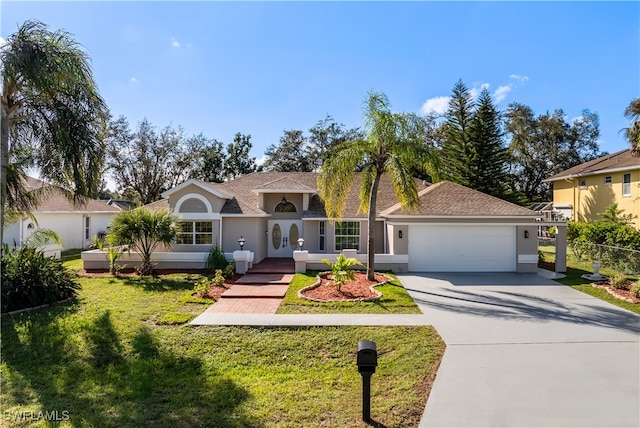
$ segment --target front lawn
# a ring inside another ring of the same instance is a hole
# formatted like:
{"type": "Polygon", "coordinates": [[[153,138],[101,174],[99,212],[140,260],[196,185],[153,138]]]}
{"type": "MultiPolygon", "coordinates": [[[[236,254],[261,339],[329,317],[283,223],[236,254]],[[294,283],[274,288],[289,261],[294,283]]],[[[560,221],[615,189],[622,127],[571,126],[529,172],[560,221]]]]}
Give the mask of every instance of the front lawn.
{"type": "Polygon", "coordinates": [[[360,377],[355,366],[355,353],[358,340],[367,339],[378,343],[379,366],[372,379],[372,417],[385,426],[416,426],[424,407],[429,389],[444,349],[444,344],[432,327],[329,327],[307,328],[193,327],[186,325],[158,325],[164,320],[183,321],[202,312],[205,306],[190,302],[189,295],[199,275],[168,275],[159,279],[131,277],[82,277],[79,299],[74,303],[3,318],[1,331],[2,353],[0,389],[3,415],[9,426],[49,426],[42,420],[36,421],[39,412],[55,412],[70,419],[60,426],[107,427],[138,427],[151,425],[161,427],[298,427],[302,426],[361,427],[360,377]],[[17,419],[7,420],[7,415],[17,415],[17,419]]]}
{"type": "MultiPolygon", "coordinates": [[[[614,297],[605,290],[601,288],[593,287],[591,281],[582,277],[585,274],[592,274],[594,270],[586,270],[584,265],[582,269],[578,268],[570,267],[567,268],[566,277],[558,280],[557,281],[565,285],[570,286],[577,290],[595,297],[638,314],[640,314],[640,304],[632,303],[614,297]]],[[[613,271],[604,270],[603,275],[611,275],[613,271]]],[[[630,279],[635,280],[635,278],[631,278],[630,279]]]]}
{"type": "Polygon", "coordinates": [[[299,290],[314,283],[316,279],[317,271],[309,271],[303,274],[296,274],[288,289],[284,299],[278,310],[277,314],[328,314],[332,313],[389,314],[393,313],[416,314],[422,313],[415,303],[398,280],[394,274],[384,273],[394,279],[389,283],[374,288],[383,294],[379,300],[371,302],[331,302],[323,303],[311,301],[300,298],[297,294],[299,290]]]}

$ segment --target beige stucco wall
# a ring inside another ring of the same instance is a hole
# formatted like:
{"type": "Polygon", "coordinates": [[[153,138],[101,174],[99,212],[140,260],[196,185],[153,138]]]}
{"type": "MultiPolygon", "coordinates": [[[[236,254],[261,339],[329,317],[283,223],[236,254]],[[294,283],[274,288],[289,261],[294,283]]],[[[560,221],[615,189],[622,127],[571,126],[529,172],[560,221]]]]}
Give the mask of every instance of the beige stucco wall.
{"type": "MultiPolygon", "coordinates": [[[[632,214],[640,217],[640,205],[638,201],[640,185],[640,170],[597,174],[580,177],[567,181],[563,180],[553,182],[553,199],[554,205],[572,205],[574,212],[573,219],[579,221],[594,221],[600,219],[600,213],[604,212],[612,203],[617,202],[618,208],[624,210],[624,214],[632,214]],[[623,176],[628,173],[631,175],[631,196],[623,196],[623,176]],[[611,185],[605,185],[605,176],[611,176],[611,185]],[[585,186],[581,189],[579,181],[584,181],[585,186]]],[[[640,227],[640,218],[635,220],[635,227],[640,227]]]]}
{"type": "Polygon", "coordinates": [[[198,194],[204,197],[208,200],[212,207],[212,213],[219,213],[226,202],[226,199],[218,197],[194,184],[190,184],[184,188],[179,190],[174,193],[170,195],[169,200],[170,209],[175,211],[175,206],[177,202],[184,196],[190,194],[198,194]]]}
{"type": "Polygon", "coordinates": [[[532,273],[537,272],[537,254],[538,248],[537,229],[537,225],[529,225],[525,226],[516,226],[516,271],[520,273],[532,273]]]}
{"type": "Polygon", "coordinates": [[[244,250],[246,250],[254,252],[254,263],[257,263],[267,257],[267,242],[266,238],[267,224],[267,218],[263,217],[246,218],[233,216],[235,217],[222,217],[222,250],[225,252],[232,252],[239,249],[238,239],[242,236],[245,240],[244,250]]]}
{"type": "Polygon", "coordinates": [[[395,225],[388,225],[389,254],[408,254],[408,225],[395,225]],[[402,234],[402,238],[400,238],[400,234],[402,234]]]}

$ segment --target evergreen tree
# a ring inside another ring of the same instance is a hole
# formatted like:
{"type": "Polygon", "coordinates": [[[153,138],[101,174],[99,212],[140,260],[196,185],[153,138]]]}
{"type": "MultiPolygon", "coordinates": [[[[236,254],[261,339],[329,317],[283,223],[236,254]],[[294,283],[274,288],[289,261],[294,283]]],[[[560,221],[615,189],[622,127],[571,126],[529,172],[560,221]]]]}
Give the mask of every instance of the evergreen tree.
{"type": "Polygon", "coordinates": [[[489,91],[485,88],[481,91],[477,103],[477,108],[472,119],[469,133],[470,139],[470,149],[473,154],[473,162],[468,165],[467,173],[469,187],[500,198],[508,199],[508,177],[507,173],[508,157],[508,152],[503,143],[503,135],[500,122],[500,115],[493,104],[489,91]]]}
{"type": "Polygon", "coordinates": [[[284,134],[281,138],[278,146],[273,144],[267,147],[265,154],[266,159],[263,165],[264,171],[293,172],[309,172],[313,171],[313,165],[309,153],[309,149],[306,138],[304,136],[302,131],[298,130],[285,130],[284,134]]]}
{"type": "Polygon", "coordinates": [[[475,164],[475,154],[472,147],[470,134],[474,115],[475,104],[470,92],[461,79],[455,84],[448,109],[445,115],[446,121],[444,125],[444,131],[445,137],[442,148],[442,155],[443,159],[442,172],[444,178],[463,185],[471,187],[469,170],[471,165],[475,164]]]}

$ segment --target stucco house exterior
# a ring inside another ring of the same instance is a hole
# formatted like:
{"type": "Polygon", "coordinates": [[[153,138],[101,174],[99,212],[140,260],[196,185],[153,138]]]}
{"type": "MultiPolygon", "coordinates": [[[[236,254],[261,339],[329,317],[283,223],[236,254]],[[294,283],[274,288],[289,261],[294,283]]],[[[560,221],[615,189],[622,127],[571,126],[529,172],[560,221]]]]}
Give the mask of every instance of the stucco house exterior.
{"type": "MultiPolygon", "coordinates": [[[[94,236],[105,233],[113,215],[121,210],[118,206],[109,205],[104,201],[89,199],[83,204],[73,205],[62,192],[54,192],[51,196],[42,201],[38,208],[32,212],[37,221],[30,218],[23,218],[6,226],[3,235],[3,242],[11,246],[19,246],[35,231],[39,229],[51,229],[60,236],[63,250],[79,248],[87,248],[92,242],[94,236]]],[[[35,189],[48,184],[34,178],[29,178],[27,184],[28,189],[35,189]]]]}
{"type": "MultiPolygon", "coordinates": [[[[171,252],[154,254],[158,268],[203,268],[209,250],[217,243],[231,260],[234,251],[240,250],[238,239],[244,238],[244,250],[251,252],[255,264],[267,258],[292,258],[303,250],[307,269],[327,268],[319,261],[324,258],[334,259],[340,252],[347,252],[364,262],[367,255],[367,213],[358,211],[359,175],[354,181],[342,221],[336,224],[328,219],[316,189],[317,173],[255,172],[224,183],[213,183],[189,180],[165,192],[162,200],[145,206],[150,209],[168,208],[182,217],[182,232],[171,252]],[[304,241],[303,248],[299,248],[297,240],[302,237],[304,241]]],[[[421,205],[417,212],[407,212],[401,208],[388,178],[383,175],[378,194],[376,221],[376,269],[392,269],[396,272],[481,271],[535,272],[537,268],[537,229],[540,224],[540,215],[536,212],[451,182],[428,184],[416,179],[421,205]]],[[[94,252],[83,252],[84,268],[92,269],[104,267],[104,257],[94,252]]],[[[565,230],[562,222],[559,228],[561,237],[565,230]]],[[[558,262],[557,269],[564,270],[566,266],[558,262]]]]}
{"type": "Polygon", "coordinates": [[[592,221],[600,219],[600,213],[604,212],[608,206],[614,203],[627,214],[631,214],[637,217],[634,221],[634,227],[640,227],[640,158],[632,156],[630,148],[595,159],[561,172],[545,180],[553,185],[553,206],[555,211],[560,213],[567,219],[579,221],[592,221]]]}

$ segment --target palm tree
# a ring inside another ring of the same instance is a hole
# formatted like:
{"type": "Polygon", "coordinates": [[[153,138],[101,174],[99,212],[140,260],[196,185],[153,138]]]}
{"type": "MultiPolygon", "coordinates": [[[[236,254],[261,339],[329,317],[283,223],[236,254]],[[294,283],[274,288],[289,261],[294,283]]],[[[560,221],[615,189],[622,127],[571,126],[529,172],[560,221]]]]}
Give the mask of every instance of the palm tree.
{"type": "Polygon", "coordinates": [[[632,151],[635,156],[640,156],[640,98],[637,98],[630,103],[625,110],[624,114],[626,118],[633,121],[630,127],[625,129],[625,135],[632,147],[632,151]]]}
{"type": "Polygon", "coordinates": [[[367,275],[369,280],[374,280],[375,242],[375,222],[377,193],[382,174],[388,174],[397,197],[403,207],[409,211],[417,209],[419,202],[417,187],[411,169],[416,168],[424,170],[435,180],[438,176],[438,155],[425,143],[426,133],[426,122],[421,118],[413,114],[391,112],[388,98],[384,94],[370,91],[364,104],[365,128],[365,138],[339,144],[332,151],[322,166],[318,180],[318,191],[325,204],[325,210],[329,219],[340,221],[357,170],[361,170],[361,184],[359,196],[359,212],[368,212],[368,254],[367,275]]]}
{"type": "Polygon", "coordinates": [[[0,116],[1,135],[0,140],[0,206],[4,214],[0,217],[0,241],[5,220],[5,213],[15,216],[28,214],[38,203],[38,194],[28,192],[25,170],[36,167],[44,179],[67,190],[69,196],[78,201],[94,192],[100,184],[100,173],[104,158],[104,137],[106,128],[107,108],[97,89],[89,64],[88,56],[66,31],[50,32],[42,22],[26,21],[15,34],[9,36],[0,51],[2,86],[0,116]]]}
{"type": "Polygon", "coordinates": [[[126,246],[129,251],[138,251],[142,259],[141,264],[137,269],[140,275],[152,274],[153,268],[151,260],[153,252],[161,245],[168,249],[172,247],[180,231],[179,220],[178,216],[166,210],[150,211],[142,207],[131,210],[122,211],[113,216],[108,239],[111,245],[118,246],[126,246]]]}

